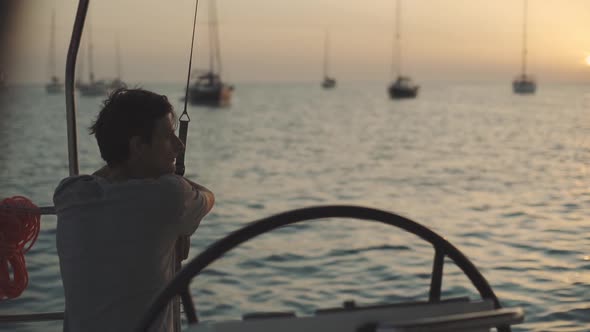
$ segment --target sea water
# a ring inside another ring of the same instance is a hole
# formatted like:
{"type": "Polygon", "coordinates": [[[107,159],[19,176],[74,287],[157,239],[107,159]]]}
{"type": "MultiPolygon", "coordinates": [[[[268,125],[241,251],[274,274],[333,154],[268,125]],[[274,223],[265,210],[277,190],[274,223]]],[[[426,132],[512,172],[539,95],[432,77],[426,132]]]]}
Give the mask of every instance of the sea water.
{"type": "MultiPolygon", "coordinates": [[[[527,321],[513,329],[517,331],[590,331],[590,85],[540,84],[536,95],[512,95],[510,83],[424,83],[416,100],[389,100],[385,83],[342,83],[334,90],[323,90],[318,83],[237,83],[231,108],[217,109],[189,106],[190,123],[186,157],[187,175],[216,193],[216,205],[192,238],[191,259],[215,241],[251,221],[296,208],[332,204],[360,205],[390,211],[421,223],[445,237],[474,262],[492,286],[503,305],[523,307],[527,321]]],[[[239,247],[205,270],[190,284],[201,320],[238,319],[245,313],[261,311],[294,311],[299,315],[310,314],[316,309],[339,306],[348,299],[360,305],[427,299],[433,252],[430,246],[415,236],[381,224],[337,219],[295,225],[261,236],[239,247]]],[[[9,87],[0,94],[0,198],[23,194],[41,206],[51,205],[53,191],[60,179],[68,175],[65,100],[63,95],[47,95],[41,85],[9,87]]],[[[55,217],[43,217],[39,239],[26,257],[30,281],[20,298],[0,302],[0,314],[63,311],[64,301],[55,244],[55,217]]],[[[96,144],[87,129],[98,112],[102,98],[77,98],[80,173],[91,173],[103,165],[96,144]]],[[[442,297],[478,296],[477,291],[457,267],[446,261],[442,297]]],[[[168,95],[179,114],[182,110],[183,84],[142,84],[146,88],[168,95]]],[[[34,331],[61,330],[61,322],[0,325],[0,330],[34,331]]]]}

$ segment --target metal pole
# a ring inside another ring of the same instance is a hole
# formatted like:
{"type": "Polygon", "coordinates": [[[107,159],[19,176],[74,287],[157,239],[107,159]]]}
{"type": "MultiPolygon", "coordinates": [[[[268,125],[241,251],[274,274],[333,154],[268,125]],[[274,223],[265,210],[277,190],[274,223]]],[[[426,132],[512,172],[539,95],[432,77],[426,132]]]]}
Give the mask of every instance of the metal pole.
{"type": "Polygon", "coordinates": [[[89,4],[89,0],[80,0],[79,2],[67,56],[65,79],[66,112],[67,124],[68,153],[69,163],[69,172],[70,176],[79,174],[77,139],[76,112],[75,93],[75,72],[76,60],[79,48],[85,20],[89,4]]]}

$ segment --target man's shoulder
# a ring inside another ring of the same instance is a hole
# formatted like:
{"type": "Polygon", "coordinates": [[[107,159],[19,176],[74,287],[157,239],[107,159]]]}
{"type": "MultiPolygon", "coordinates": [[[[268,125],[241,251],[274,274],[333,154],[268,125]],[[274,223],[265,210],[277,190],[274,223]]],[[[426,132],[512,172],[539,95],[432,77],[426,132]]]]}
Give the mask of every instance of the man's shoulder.
{"type": "Polygon", "coordinates": [[[167,201],[175,202],[182,201],[187,185],[180,176],[170,174],[154,179],[133,179],[120,182],[112,182],[102,177],[94,175],[81,175],[68,177],[63,179],[56,188],[53,197],[54,204],[58,210],[74,205],[82,204],[104,200],[115,200],[126,199],[131,196],[136,201],[159,199],[162,204],[167,201]]]}
{"type": "Polygon", "coordinates": [[[154,179],[131,179],[121,182],[117,181],[113,182],[106,179],[100,176],[92,175],[79,175],[67,177],[61,180],[56,189],[56,192],[68,189],[78,188],[80,187],[97,185],[106,188],[120,189],[127,187],[150,187],[169,188],[172,190],[181,190],[187,185],[180,176],[172,174],[167,174],[154,179]]]}
{"type": "Polygon", "coordinates": [[[102,190],[97,182],[97,178],[90,175],[80,175],[76,176],[72,176],[62,179],[56,188],[53,197],[54,203],[58,211],[73,204],[79,203],[87,200],[91,200],[102,195],[102,190]]]}
{"type": "Polygon", "coordinates": [[[94,184],[97,180],[95,176],[89,175],[78,175],[74,176],[67,177],[61,180],[55,190],[55,194],[70,190],[75,190],[85,186],[94,184]]]}

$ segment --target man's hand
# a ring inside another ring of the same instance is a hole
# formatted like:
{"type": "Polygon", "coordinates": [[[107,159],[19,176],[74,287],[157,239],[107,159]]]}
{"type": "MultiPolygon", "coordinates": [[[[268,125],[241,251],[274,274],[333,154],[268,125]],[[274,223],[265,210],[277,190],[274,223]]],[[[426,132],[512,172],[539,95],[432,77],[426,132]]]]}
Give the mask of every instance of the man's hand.
{"type": "Polygon", "coordinates": [[[175,249],[176,247],[176,253],[177,261],[179,262],[184,260],[188,258],[188,255],[190,247],[190,237],[188,236],[181,236],[177,238],[175,249]]]}

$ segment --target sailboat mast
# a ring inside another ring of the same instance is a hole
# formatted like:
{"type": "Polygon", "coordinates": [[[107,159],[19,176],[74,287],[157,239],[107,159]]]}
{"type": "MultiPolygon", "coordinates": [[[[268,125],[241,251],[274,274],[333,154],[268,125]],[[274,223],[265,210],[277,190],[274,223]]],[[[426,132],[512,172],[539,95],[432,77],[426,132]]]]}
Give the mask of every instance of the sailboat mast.
{"type": "Polygon", "coordinates": [[[528,17],[527,13],[528,11],[528,1],[524,0],[523,21],[523,41],[522,58],[521,71],[523,76],[526,76],[526,70],[527,44],[527,21],[528,17]]]}
{"type": "Polygon", "coordinates": [[[81,82],[79,83],[83,82],[83,78],[85,74],[85,64],[84,60],[86,56],[86,44],[85,46],[86,41],[85,40],[81,38],[79,46],[79,50],[80,54],[79,59],[77,65],[79,68],[79,72],[76,76],[76,83],[81,82]],[[79,79],[82,78],[81,80],[79,79]]]}
{"type": "Polygon", "coordinates": [[[326,28],[325,36],[324,49],[324,77],[328,77],[329,69],[329,52],[330,36],[329,32],[326,28]]]}
{"type": "Polygon", "coordinates": [[[208,9],[209,10],[208,29],[209,39],[208,37],[209,45],[209,69],[212,74],[214,71],[214,53],[213,48],[214,40],[213,42],[214,37],[213,32],[213,0],[209,0],[209,4],[208,9]]]}
{"type": "Polygon", "coordinates": [[[89,79],[90,83],[94,82],[93,61],[93,52],[92,33],[91,24],[88,24],[88,59],[89,65],[88,63],[89,79]]]}
{"type": "Polygon", "coordinates": [[[56,16],[55,9],[53,9],[52,14],[51,28],[50,39],[50,43],[49,64],[50,78],[56,77],[56,68],[55,51],[56,53],[55,44],[55,18],[56,16]]]}
{"type": "Polygon", "coordinates": [[[120,51],[120,45],[119,38],[117,35],[116,42],[116,58],[117,78],[120,79],[121,79],[122,75],[120,51]]]}
{"type": "Polygon", "coordinates": [[[221,54],[221,50],[218,25],[217,16],[216,0],[211,0],[211,5],[212,31],[212,39],[213,41],[212,56],[215,56],[215,60],[217,65],[217,73],[221,78],[222,67],[221,54]]]}
{"type": "Polygon", "coordinates": [[[393,59],[392,60],[391,72],[393,79],[397,76],[401,76],[401,65],[402,61],[401,54],[402,56],[401,47],[401,0],[397,0],[396,2],[395,15],[396,13],[395,24],[395,34],[393,46],[392,55],[393,59]]]}

